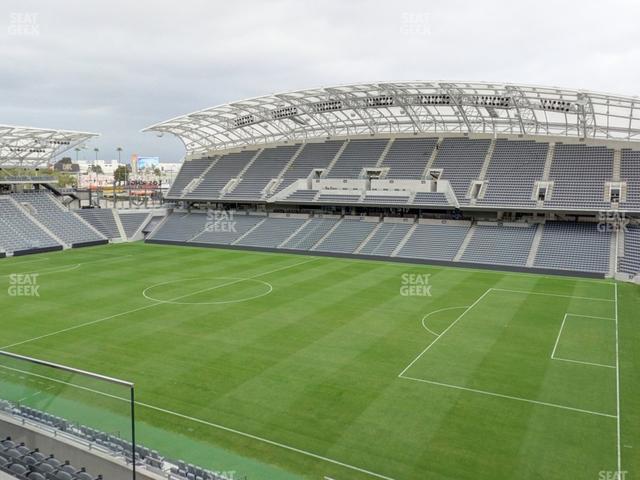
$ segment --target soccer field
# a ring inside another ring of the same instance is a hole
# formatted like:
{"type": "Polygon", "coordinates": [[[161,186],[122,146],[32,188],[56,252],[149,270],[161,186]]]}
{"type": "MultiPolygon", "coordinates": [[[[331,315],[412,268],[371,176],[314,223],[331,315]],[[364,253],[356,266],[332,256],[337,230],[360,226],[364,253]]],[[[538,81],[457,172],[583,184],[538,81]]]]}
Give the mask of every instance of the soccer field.
{"type": "MultiPolygon", "coordinates": [[[[0,293],[0,349],[136,382],[138,441],[165,454],[215,470],[236,471],[237,478],[258,479],[486,479],[610,479],[619,468],[626,473],[620,480],[640,478],[640,335],[637,328],[640,287],[610,281],[335,258],[143,244],[139,243],[96,247],[1,260],[0,272],[5,284],[0,293]],[[36,273],[37,295],[15,295],[15,273],[36,273]]],[[[116,400],[101,401],[57,379],[35,378],[0,364],[0,396],[108,430],[127,410],[116,400]]]]}

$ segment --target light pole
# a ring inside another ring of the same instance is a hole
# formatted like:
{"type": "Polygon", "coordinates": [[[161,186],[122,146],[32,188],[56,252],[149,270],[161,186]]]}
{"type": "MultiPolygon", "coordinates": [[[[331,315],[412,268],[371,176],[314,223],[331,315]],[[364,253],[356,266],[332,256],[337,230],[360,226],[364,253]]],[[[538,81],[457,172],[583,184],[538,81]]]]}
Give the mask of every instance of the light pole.
{"type": "MultiPolygon", "coordinates": [[[[114,199],[114,208],[117,208],[116,184],[115,178],[114,179],[113,193],[114,199]]],[[[123,149],[122,147],[117,147],[116,149],[118,156],[118,167],[116,168],[120,168],[121,160],[121,153],[123,149]]],[[[125,170],[126,172],[126,168],[125,166],[125,170]]]]}
{"type": "Polygon", "coordinates": [[[95,147],[94,149],[95,155],[95,162],[94,162],[92,170],[95,175],[95,179],[96,197],[98,205],[99,205],[100,201],[98,194],[98,178],[97,167],[96,167],[98,160],[98,156],[99,148],[95,147]]]}

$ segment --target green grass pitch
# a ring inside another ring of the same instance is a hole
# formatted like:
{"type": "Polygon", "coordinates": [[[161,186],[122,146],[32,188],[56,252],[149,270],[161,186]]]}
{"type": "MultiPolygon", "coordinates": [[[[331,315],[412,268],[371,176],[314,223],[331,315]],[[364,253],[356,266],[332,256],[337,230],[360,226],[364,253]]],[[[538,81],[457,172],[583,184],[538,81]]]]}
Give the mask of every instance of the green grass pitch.
{"type": "MultiPolygon", "coordinates": [[[[165,454],[216,470],[237,472],[235,478],[260,479],[470,479],[612,479],[620,464],[619,480],[640,479],[640,287],[609,281],[309,256],[143,244],[137,242],[0,260],[0,349],[132,381],[136,383],[138,441],[165,454]],[[15,295],[16,272],[37,272],[37,295],[15,295]]],[[[126,432],[126,402],[73,386],[77,379],[27,373],[0,361],[0,396],[112,432],[126,432]]]]}

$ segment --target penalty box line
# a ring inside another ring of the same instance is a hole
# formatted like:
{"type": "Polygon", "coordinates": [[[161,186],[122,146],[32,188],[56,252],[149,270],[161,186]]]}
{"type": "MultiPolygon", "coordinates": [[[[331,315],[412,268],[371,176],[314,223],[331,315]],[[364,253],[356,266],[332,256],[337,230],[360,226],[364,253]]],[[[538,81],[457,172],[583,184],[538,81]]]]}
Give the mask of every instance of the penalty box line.
{"type": "Polygon", "coordinates": [[[546,402],[508,395],[499,393],[444,383],[435,381],[412,377],[402,375],[399,378],[438,386],[481,394],[496,397],[544,406],[551,407],[587,414],[605,417],[607,418],[618,419],[617,415],[577,408],[564,405],[546,402]]]}
{"type": "Polygon", "coordinates": [[[551,359],[571,363],[587,365],[612,369],[616,369],[616,366],[593,362],[584,361],[565,358],[556,356],[556,353],[565,324],[568,317],[579,317],[602,320],[607,320],[615,322],[615,318],[607,317],[584,315],[579,314],[565,313],[552,351],[550,357],[551,359]]]}
{"type": "MultiPolygon", "coordinates": [[[[454,389],[496,397],[529,403],[572,411],[587,414],[611,418],[619,420],[618,414],[614,415],[601,412],[592,411],[564,405],[551,403],[503,394],[435,381],[412,377],[405,375],[408,370],[443,336],[461,319],[472,309],[476,306],[492,291],[499,291],[528,294],[529,293],[540,295],[557,296],[571,298],[590,300],[611,301],[607,299],[603,299],[544,293],[540,292],[531,292],[490,287],[481,296],[465,309],[463,313],[459,316],[440,334],[416,357],[406,366],[398,376],[398,378],[444,387],[454,389]]],[[[614,298],[613,303],[618,301],[614,298]]],[[[610,318],[601,317],[605,320],[610,318]]]]}
{"type": "MultiPolygon", "coordinates": [[[[0,347],[0,350],[4,350],[61,334],[97,324],[122,316],[155,307],[159,305],[166,305],[168,301],[157,301],[154,303],[145,305],[129,310],[98,319],[62,329],[18,342],[0,347]]],[[[313,258],[313,259],[289,265],[265,272],[254,275],[240,281],[257,278],[291,268],[309,263],[319,260],[321,258],[313,258]]],[[[221,285],[179,296],[169,300],[169,302],[178,300],[206,291],[231,285],[235,283],[239,283],[240,279],[232,282],[228,282],[221,285]]]]}
{"type": "MultiPolygon", "coordinates": [[[[483,299],[486,295],[492,291],[507,292],[513,293],[528,294],[547,296],[587,300],[611,302],[615,302],[615,299],[611,300],[609,299],[567,295],[542,292],[538,292],[490,287],[472,304],[441,333],[437,336],[434,332],[430,332],[437,337],[398,375],[401,376],[407,372],[409,368],[419,360],[437,341],[443,335],[450,329],[464,316],[483,299]]],[[[458,308],[465,308],[463,307],[451,307],[451,309],[458,308]]]]}

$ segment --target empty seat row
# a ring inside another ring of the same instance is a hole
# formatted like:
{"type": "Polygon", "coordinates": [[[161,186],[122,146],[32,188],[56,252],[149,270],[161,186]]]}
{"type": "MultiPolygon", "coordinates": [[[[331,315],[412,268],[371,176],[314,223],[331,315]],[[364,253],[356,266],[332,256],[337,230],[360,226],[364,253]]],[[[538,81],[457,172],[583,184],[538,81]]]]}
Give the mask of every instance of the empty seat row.
{"type": "Polygon", "coordinates": [[[387,256],[391,256],[396,249],[407,234],[410,229],[412,224],[402,223],[381,223],[379,227],[363,246],[358,253],[364,255],[387,256]]]}
{"type": "Polygon", "coordinates": [[[363,168],[375,168],[381,156],[389,141],[388,139],[359,139],[349,141],[349,142],[337,160],[328,173],[328,178],[358,178],[363,168]]]}
{"type": "Polygon", "coordinates": [[[130,212],[126,213],[122,212],[119,212],[119,217],[127,238],[133,237],[143,224],[147,218],[148,218],[149,214],[145,212],[130,212]]]}
{"type": "MultiPolygon", "coordinates": [[[[537,204],[534,189],[536,181],[548,180],[554,183],[543,206],[549,208],[575,208],[596,210],[611,207],[611,202],[605,196],[605,183],[614,179],[613,149],[601,146],[556,143],[546,179],[545,169],[550,143],[527,140],[496,139],[484,174],[483,169],[491,143],[489,139],[446,137],[438,144],[437,138],[418,138],[330,140],[249,150],[185,161],[168,194],[169,198],[236,201],[267,200],[299,179],[308,179],[314,169],[325,170],[324,179],[357,179],[365,168],[386,168],[386,178],[394,181],[423,179],[430,159],[435,158],[430,169],[442,171],[440,179],[449,181],[460,205],[470,205],[470,183],[483,179],[484,185],[482,194],[475,204],[490,207],[510,206],[535,208],[537,204]],[[234,178],[239,180],[235,183],[229,183],[234,178]]],[[[640,210],[640,150],[621,149],[620,181],[626,182],[626,197],[621,204],[622,208],[640,210]]],[[[449,205],[443,199],[423,198],[421,193],[414,205],[449,205]]],[[[311,193],[293,192],[284,202],[311,201],[311,193]]],[[[365,199],[364,203],[375,203],[375,199],[365,199]]],[[[352,199],[325,199],[330,202],[352,199]]]]}
{"type": "Polygon", "coordinates": [[[619,271],[632,275],[640,275],[640,226],[636,225],[625,227],[624,234],[624,252],[619,261],[619,271]]]}
{"type": "Polygon", "coordinates": [[[226,194],[224,198],[228,199],[249,200],[257,200],[263,197],[263,191],[272,179],[279,177],[280,173],[300,147],[297,143],[296,145],[281,146],[277,148],[268,148],[261,151],[261,152],[246,171],[239,182],[231,191],[226,194]]]}
{"type": "Polygon", "coordinates": [[[398,257],[425,259],[428,260],[441,260],[452,261],[460,248],[469,228],[467,224],[449,223],[443,221],[442,223],[426,224],[417,224],[406,242],[397,254],[398,257]]]}
{"type": "Polygon", "coordinates": [[[77,468],[68,461],[61,461],[53,455],[46,455],[37,448],[33,449],[23,443],[14,442],[10,437],[5,437],[0,443],[0,471],[6,472],[19,479],[26,480],[89,480],[102,479],[101,475],[95,476],[87,472],[84,467],[77,468]]]}
{"type": "Polygon", "coordinates": [[[478,200],[479,205],[501,205],[508,204],[522,206],[535,206],[537,202],[533,199],[535,182],[543,178],[549,144],[545,142],[525,141],[514,141],[502,139],[497,139],[484,180],[488,183],[483,198],[478,200]]]}
{"type": "Polygon", "coordinates": [[[298,230],[307,220],[303,218],[283,218],[275,217],[263,222],[236,243],[238,245],[251,246],[269,248],[276,248],[298,230]]]}
{"type": "Polygon", "coordinates": [[[75,210],[76,213],[106,237],[110,239],[115,239],[121,237],[114,214],[114,210],[109,208],[93,208],[91,209],[85,209],[75,210]]]}
{"type": "Polygon", "coordinates": [[[611,238],[611,232],[606,229],[599,228],[599,224],[591,223],[563,222],[554,221],[545,223],[543,233],[533,266],[554,269],[606,273],[609,269],[611,238]]]}
{"type": "Polygon", "coordinates": [[[331,233],[320,241],[314,250],[325,252],[346,253],[354,253],[359,246],[368,236],[376,226],[377,223],[363,221],[352,219],[343,219],[331,233]]]}
{"type": "MultiPolygon", "coordinates": [[[[368,255],[440,261],[456,261],[481,264],[577,271],[605,274],[609,272],[610,265],[612,234],[595,223],[548,221],[544,224],[505,224],[482,222],[473,226],[468,222],[447,220],[398,223],[371,221],[354,217],[333,218],[321,217],[302,218],[250,215],[223,215],[220,219],[201,213],[173,213],[153,232],[152,239],[176,242],[190,242],[217,245],[229,245],[368,255]]],[[[636,274],[640,269],[640,226],[630,226],[625,236],[624,258],[620,260],[620,271],[636,274]]]]}
{"type": "Polygon", "coordinates": [[[41,191],[36,191],[32,192],[16,193],[11,196],[27,210],[29,214],[35,218],[57,237],[68,245],[72,245],[103,240],[107,238],[92,228],[75,213],[65,207],[49,193],[41,191]]]}
{"type": "Polygon", "coordinates": [[[57,241],[30,218],[24,210],[20,207],[8,196],[0,196],[0,250],[10,253],[18,252],[33,249],[58,247],[62,247],[57,241]]]}
{"type": "Polygon", "coordinates": [[[473,227],[470,240],[461,257],[461,261],[466,262],[500,265],[520,266],[524,267],[526,265],[536,231],[536,225],[511,226],[479,224],[473,227]]]}

